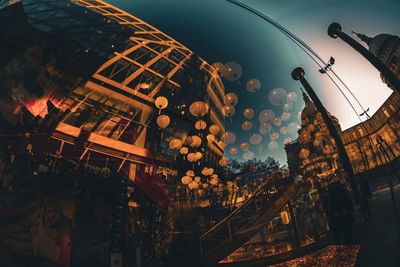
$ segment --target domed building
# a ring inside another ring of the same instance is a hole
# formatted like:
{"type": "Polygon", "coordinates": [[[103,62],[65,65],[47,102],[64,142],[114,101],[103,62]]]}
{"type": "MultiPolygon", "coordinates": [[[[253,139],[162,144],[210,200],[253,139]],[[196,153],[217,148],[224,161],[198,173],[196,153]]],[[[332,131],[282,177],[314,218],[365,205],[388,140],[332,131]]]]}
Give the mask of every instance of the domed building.
{"type": "MultiPolygon", "coordinates": [[[[369,51],[379,59],[383,63],[388,66],[391,71],[398,77],[400,77],[400,39],[398,36],[387,34],[379,34],[372,38],[367,36],[364,34],[355,33],[368,47],[369,51]]],[[[381,76],[382,79],[390,88],[391,86],[382,74],[381,76]]]]}

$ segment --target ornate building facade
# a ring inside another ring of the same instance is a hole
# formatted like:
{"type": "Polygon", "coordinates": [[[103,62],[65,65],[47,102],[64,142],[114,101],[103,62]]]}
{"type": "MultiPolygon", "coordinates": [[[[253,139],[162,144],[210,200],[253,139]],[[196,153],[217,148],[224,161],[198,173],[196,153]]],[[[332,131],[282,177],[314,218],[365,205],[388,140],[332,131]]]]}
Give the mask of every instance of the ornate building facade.
{"type": "MultiPolygon", "coordinates": [[[[397,169],[398,161],[400,154],[400,95],[394,91],[376,113],[365,121],[341,132],[338,120],[333,115],[331,118],[338,129],[350,160],[355,174],[363,174],[370,178],[378,177],[397,169]]],[[[301,128],[298,132],[299,136],[297,140],[285,146],[290,171],[294,174],[301,174],[307,176],[316,176],[323,178],[341,168],[333,140],[324,129],[324,125],[320,113],[316,111],[314,104],[304,95],[305,106],[301,116],[301,128]]],[[[370,52],[385,64],[400,78],[400,38],[396,36],[387,34],[380,34],[372,38],[357,33],[358,37],[368,45],[370,52]]],[[[387,83],[386,79],[381,75],[382,81],[387,83]]]]}

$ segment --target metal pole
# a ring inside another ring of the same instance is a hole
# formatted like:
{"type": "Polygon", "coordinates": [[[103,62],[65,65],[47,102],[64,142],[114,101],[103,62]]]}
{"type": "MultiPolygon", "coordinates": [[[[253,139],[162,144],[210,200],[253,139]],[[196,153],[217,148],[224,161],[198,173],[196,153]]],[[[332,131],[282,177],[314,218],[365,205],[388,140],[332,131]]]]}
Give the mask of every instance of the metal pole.
{"type": "Polygon", "coordinates": [[[377,70],[381,72],[383,76],[387,79],[389,83],[393,88],[391,88],[400,93],[400,81],[392,71],[382,62],[373,54],[359,43],[342,31],[342,28],[340,24],[335,22],[331,24],[328,28],[328,35],[335,40],[338,36],[340,38],[348,44],[368,60],[377,70]]]}
{"type": "Polygon", "coordinates": [[[338,151],[338,153],[344,169],[347,172],[351,187],[353,191],[354,197],[358,203],[359,196],[352,166],[340,136],[332,121],[329,116],[327,111],[313,89],[304,76],[306,72],[300,66],[292,71],[292,78],[295,80],[299,80],[315,105],[317,109],[321,114],[323,119],[327,126],[329,133],[335,141],[338,151]]]}

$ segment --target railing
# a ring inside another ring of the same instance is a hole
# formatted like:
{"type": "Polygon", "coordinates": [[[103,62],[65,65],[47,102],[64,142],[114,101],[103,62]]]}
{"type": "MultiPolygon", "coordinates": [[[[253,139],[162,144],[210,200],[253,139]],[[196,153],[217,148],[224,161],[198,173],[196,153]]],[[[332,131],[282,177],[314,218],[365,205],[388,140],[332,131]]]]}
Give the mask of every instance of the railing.
{"type": "Polygon", "coordinates": [[[273,172],[254,192],[251,198],[245,201],[243,205],[235,210],[223,220],[200,237],[201,249],[201,254],[204,264],[214,264],[225,257],[227,253],[232,251],[254,235],[257,231],[265,225],[266,221],[270,220],[288,201],[296,192],[297,187],[291,179],[287,178],[283,179],[281,172],[273,172]]]}

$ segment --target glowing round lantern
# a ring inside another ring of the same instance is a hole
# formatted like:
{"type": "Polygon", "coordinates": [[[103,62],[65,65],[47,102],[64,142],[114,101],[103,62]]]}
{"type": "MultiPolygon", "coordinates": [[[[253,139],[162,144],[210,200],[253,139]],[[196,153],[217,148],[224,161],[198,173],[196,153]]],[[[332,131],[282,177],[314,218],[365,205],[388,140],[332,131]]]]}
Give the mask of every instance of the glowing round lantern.
{"type": "Polygon", "coordinates": [[[195,176],[195,174],[193,170],[189,170],[186,172],[186,176],[193,177],[195,176]]]}
{"type": "Polygon", "coordinates": [[[235,114],[235,110],[234,106],[231,106],[227,105],[223,107],[222,112],[223,116],[226,117],[230,117],[234,115],[235,114]]]}
{"type": "Polygon", "coordinates": [[[248,151],[249,147],[249,144],[246,142],[244,142],[240,144],[240,146],[243,151],[248,151]]]}
{"type": "Polygon", "coordinates": [[[168,115],[161,115],[157,117],[157,124],[161,129],[165,129],[170,123],[170,119],[168,115]]]}
{"type": "Polygon", "coordinates": [[[255,92],[261,89],[261,84],[260,80],[256,79],[251,79],[247,82],[246,87],[247,91],[254,93],[255,92]]]}
{"type": "Polygon", "coordinates": [[[259,114],[258,118],[260,122],[262,122],[273,121],[273,120],[275,117],[275,112],[272,110],[268,109],[266,110],[262,110],[259,114]]]}
{"type": "Polygon", "coordinates": [[[207,171],[208,176],[209,175],[213,175],[214,171],[214,169],[212,168],[208,168],[207,171]]]}
{"type": "Polygon", "coordinates": [[[160,96],[155,99],[155,106],[160,110],[165,109],[168,105],[168,100],[167,98],[163,96],[160,96]]]}
{"type": "Polygon", "coordinates": [[[193,140],[191,136],[187,136],[185,139],[184,143],[185,145],[189,145],[192,144],[193,140]]]}
{"type": "Polygon", "coordinates": [[[173,150],[177,150],[181,148],[182,146],[182,141],[180,139],[174,138],[169,142],[169,148],[173,150]]]}
{"type": "Polygon", "coordinates": [[[235,133],[231,132],[225,132],[221,137],[221,141],[222,139],[225,143],[226,144],[231,144],[235,143],[236,139],[236,137],[235,133]]]}
{"type": "Polygon", "coordinates": [[[287,128],[286,127],[282,127],[280,128],[280,132],[282,135],[286,135],[288,132],[287,128]]]}
{"type": "Polygon", "coordinates": [[[218,184],[218,179],[216,178],[212,178],[209,182],[210,184],[214,186],[218,184]]]}
{"type": "Polygon", "coordinates": [[[220,130],[218,125],[213,124],[213,126],[212,124],[209,128],[209,132],[213,135],[217,135],[219,133],[219,129],[220,130]]]}
{"type": "Polygon", "coordinates": [[[208,168],[206,167],[204,167],[201,172],[202,175],[204,176],[208,176],[208,168]]]}
{"type": "Polygon", "coordinates": [[[302,148],[299,153],[299,155],[301,159],[305,159],[308,158],[308,157],[310,153],[310,151],[308,149],[304,148],[302,148]]]}
{"type": "Polygon", "coordinates": [[[181,180],[182,183],[186,185],[187,185],[192,182],[192,178],[189,176],[183,176],[181,180]]]}
{"type": "Polygon", "coordinates": [[[270,138],[271,140],[275,140],[279,139],[279,135],[280,137],[279,133],[275,132],[271,132],[273,133],[270,133],[270,138]]]}
{"type": "Polygon", "coordinates": [[[244,117],[248,119],[252,119],[254,116],[254,110],[251,108],[247,108],[245,109],[244,109],[243,113],[244,117]]]}
{"type": "Polygon", "coordinates": [[[291,116],[291,114],[289,112],[285,111],[284,111],[281,116],[282,121],[286,121],[290,120],[291,116]]]}
{"type": "Polygon", "coordinates": [[[192,138],[192,143],[189,145],[195,148],[199,147],[201,145],[202,141],[200,137],[196,135],[193,135],[192,138]]]}
{"type": "Polygon", "coordinates": [[[273,121],[273,122],[276,126],[280,126],[282,122],[281,123],[281,118],[279,117],[275,117],[273,121]]]}
{"type": "Polygon", "coordinates": [[[267,146],[269,151],[272,151],[270,152],[277,150],[279,146],[279,144],[275,141],[270,141],[267,146]]]}
{"type": "Polygon", "coordinates": [[[231,106],[235,106],[237,104],[238,100],[238,98],[236,94],[234,93],[228,93],[227,95],[226,93],[225,100],[225,105],[231,106]]]}
{"type": "Polygon", "coordinates": [[[231,153],[229,154],[236,155],[238,152],[238,148],[236,147],[232,147],[233,148],[230,148],[229,152],[231,153]]]}
{"type": "Polygon", "coordinates": [[[248,160],[252,160],[254,157],[254,152],[250,151],[246,151],[248,152],[243,153],[242,157],[244,158],[242,159],[248,160]]]}
{"type": "Polygon", "coordinates": [[[203,189],[204,189],[208,188],[208,184],[207,183],[203,183],[205,184],[202,184],[203,189]]]}
{"type": "Polygon", "coordinates": [[[255,145],[256,145],[261,143],[263,138],[262,137],[261,135],[257,134],[253,134],[250,138],[249,140],[250,144],[255,145]]]}
{"type": "Polygon", "coordinates": [[[246,131],[250,130],[253,126],[252,122],[248,121],[244,121],[242,125],[242,129],[245,131],[246,131]]]}
{"type": "Polygon", "coordinates": [[[184,155],[188,154],[189,149],[186,147],[181,147],[180,150],[180,154],[184,155]]]}
{"type": "Polygon", "coordinates": [[[188,161],[193,163],[193,162],[197,161],[197,158],[195,153],[190,153],[187,155],[187,159],[188,161]]]}
{"type": "Polygon", "coordinates": [[[198,120],[195,124],[195,128],[198,130],[204,130],[207,126],[206,122],[202,120],[198,120]]]}
{"type": "Polygon", "coordinates": [[[208,113],[209,109],[209,107],[207,103],[203,101],[195,101],[189,106],[189,110],[192,115],[196,117],[201,117],[208,113]]]}
{"type": "Polygon", "coordinates": [[[225,157],[222,157],[219,161],[219,165],[223,167],[227,166],[229,163],[229,159],[225,157]]]}
{"type": "Polygon", "coordinates": [[[199,186],[199,184],[197,182],[193,181],[192,182],[188,184],[189,189],[193,190],[198,188],[199,186]]]}
{"type": "Polygon", "coordinates": [[[212,177],[210,178],[214,179],[218,179],[218,174],[214,174],[210,176],[212,177]]]}
{"type": "Polygon", "coordinates": [[[195,155],[197,160],[200,160],[202,157],[203,156],[201,152],[196,152],[195,155]]]}
{"type": "Polygon", "coordinates": [[[194,180],[198,183],[202,182],[201,181],[201,177],[197,176],[193,178],[195,179],[194,180]]]}

